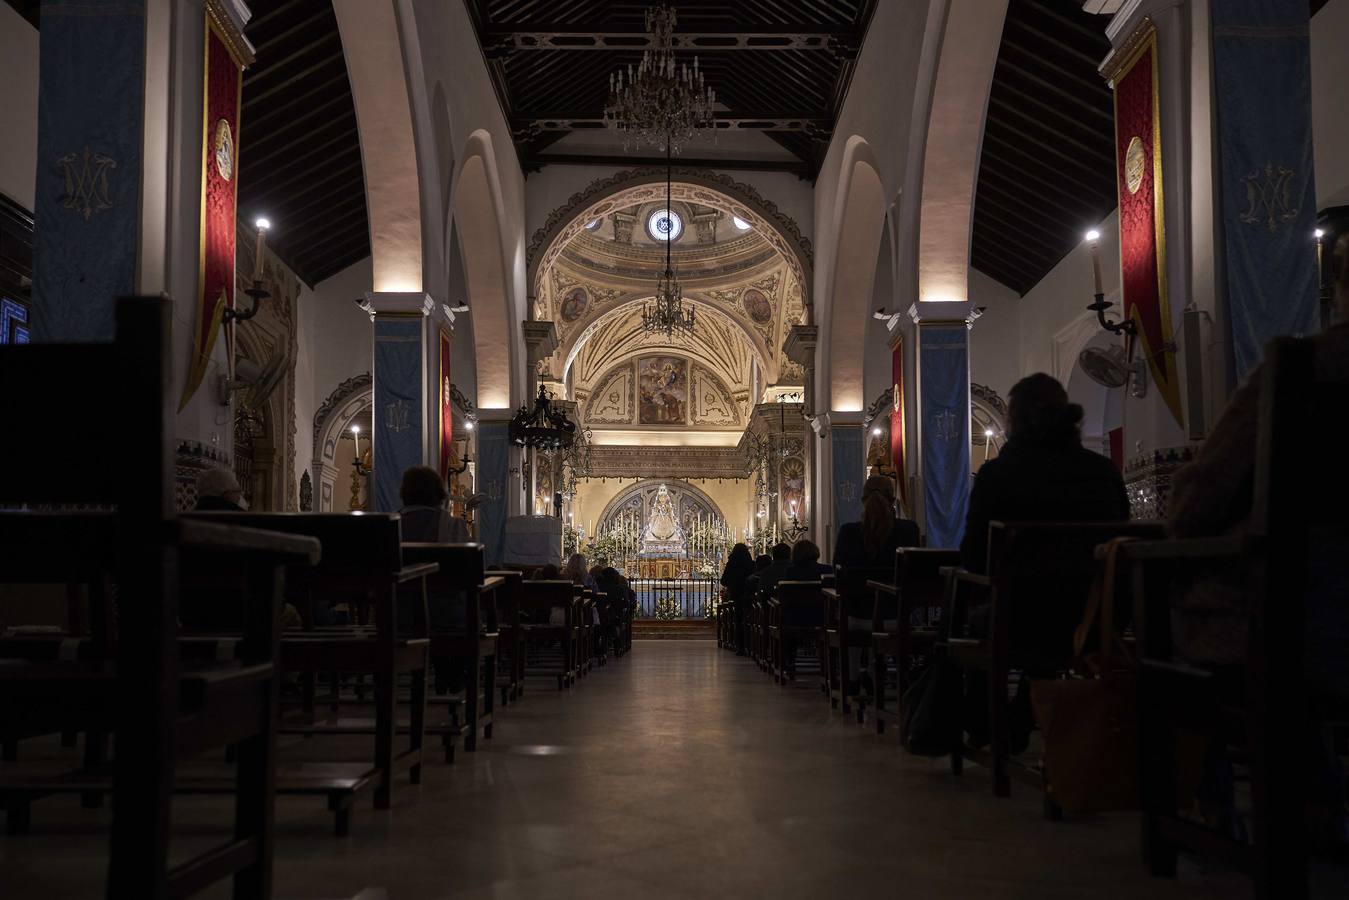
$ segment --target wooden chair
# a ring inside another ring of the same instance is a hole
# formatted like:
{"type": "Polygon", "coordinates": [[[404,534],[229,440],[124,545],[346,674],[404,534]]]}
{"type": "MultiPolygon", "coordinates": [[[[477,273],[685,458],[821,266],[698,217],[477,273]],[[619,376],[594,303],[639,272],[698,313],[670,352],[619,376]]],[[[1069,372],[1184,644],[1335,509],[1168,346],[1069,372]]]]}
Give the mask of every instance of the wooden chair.
{"type": "MultiPolygon", "coordinates": [[[[0,417],[23,424],[30,438],[9,442],[0,472],[0,503],[111,505],[112,513],[5,513],[0,516],[0,545],[6,549],[0,578],[22,581],[31,573],[58,571],[83,553],[106,560],[117,592],[116,646],[106,640],[86,659],[12,659],[0,666],[0,720],[23,731],[25,717],[38,732],[47,727],[116,733],[116,754],[110,774],[75,772],[73,792],[111,790],[114,800],[107,896],[157,899],[190,895],[231,874],[235,898],[270,897],[273,847],[273,782],[275,759],[276,657],[280,615],[281,564],[291,559],[314,562],[319,550],[313,541],[179,520],[173,514],[170,387],[170,301],[165,298],[126,298],[116,304],[117,341],[109,344],[0,346],[0,417]],[[177,756],[231,744],[237,748],[233,839],[170,868],[171,797],[177,756]],[[239,599],[247,616],[239,660],[183,665],[178,642],[179,576],[219,560],[226,553],[247,584],[239,599]],[[97,373],[106,396],[75,414],[63,402],[84,393],[90,372],[97,373]],[[103,466],[87,462],[89,434],[122,434],[106,451],[103,466]],[[79,543],[93,536],[102,548],[79,543]]],[[[45,783],[23,778],[22,764],[8,763],[0,777],[10,828],[27,815],[26,799],[63,788],[59,779],[45,783]]]]}
{"type": "Polygon", "coordinates": [[[503,707],[522,699],[524,687],[524,647],[519,610],[519,598],[522,591],[523,574],[516,570],[491,570],[484,573],[487,578],[499,578],[502,584],[496,591],[496,601],[499,661],[496,683],[500,691],[500,702],[503,707]]]}
{"type": "MultiPolygon", "coordinates": [[[[469,676],[465,686],[466,731],[463,747],[469,752],[476,751],[478,733],[485,739],[492,738],[500,633],[497,629],[498,615],[495,602],[506,580],[485,575],[484,550],[481,544],[447,544],[403,543],[402,548],[404,561],[409,564],[428,563],[437,565],[437,572],[427,577],[427,592],[433,594],[462,593],[465,599],[465,622],[462,628],[440,628],[433,625],[429,633],[431,659],[452,658],[467,660],[469,676]]],[[[446,752],[452,754],[452,744],[448,744],[446,752]]]]}
{"type": "Polygon", "coordinates": [[[569,580],[523,580],[518,608],[523,618],[532,619],[521,624],[525,659],[524,675],[555,677],[559,691],[570,687],[576,680],[576,666],[574,658],[575,614],[574,587],[569,580]],[[563,622],[554,625],[548,620],[554,608],[563,610],[563,622]],[[554,653],[552,644],[558,644],[554,653]]]}
{"type": "Polygon", "coordinates": [[[1349,484],[1308,461],[1309,427],[1315,428],[1317,446],[1340,447],[1349,430],[1341,414],[1346,381],[1320,374],[1312,342],[1280,338],[1267,351],[1258,418],[1252,513],[1245,536],[1130,543],[1121,553],[1133,570],[1136,633],[1141,656],[1138,705],[1144,856],[1152,875],[1174,878],[1179,848],[1214,857],[1250,874],[1256,898],[1307,898],[1311,839],[1304,816],[1308,789],[1307,743],[1319,726],[1349,720],[1349,697],[1309,669],[1306,648],[1317,627],[1308,628],[1310,603],[1344,603],[1344,561],[1349,552],[1349,533],[1343,513],[1349,501],[1349,484]],[[1244,667],[1223,673],[1177,660],[1173,654],[1171,599],[1197,567],[1237,569],[1248,577],[1249,647],[1244,667]],[[1208,735],[1245,755],[1251,777],[1252,841],[1243,843],[1177,815],[1177,767],[1175,755],[1177,732],[1181,729],[1208,735]],[[1338,585],[1315,581],[1313,563],[1321,566],[1323,579],[1341,578],[1338,585]]]}
{"type": "Polygon", "coordinates": [[[775,587],[774,596],[770,604],[770,655],[775,683],[783,686],[795,682],[798,670],[798,651],[802,645],[814,645],[817,660],[821,665],[827,654],[823,646],[824,603],[822,583],[811,581],[779,581],[775,587]]]}
{"type": "Polygon", "coordinates": [[[1072,634],[1081,621],[1096,568],[1095,547],[1116,537],[1158,538],[1164,532],[1159,522],[1046,522],[1014,523],[992,522],[989,531],[987,576],[956,569],[941,627],[950,637],[936,645],[953,665],[986,678],[990,710],[989,729],[991,744],[987,753],[957,745],[951,761],[953,772],[960,772],[964,756],[989,765],[994,796],[1009,796],[1011,774],[1043,789],[1043,775],[1038,769],[1011,765],[1008,683],[1010,670],[1020,670],[1023,677],[1061,673],[1072,661],[1072,634]],[[987,629],[966,629],[970,607],[982,607],[987,616],[987,629]]]}
{"type": "MultiPolygon", "coordinates": [[[[189,513],[190,518],[255,527],[318,538],[324,549],[323,563],[308,572],[293,572],[291,595],[304,624],[303,629],[284,633],[280,653],[284,670],[302,675],[306,687],[301,710],[283,717],[281,733],[306,735],[374,735],[374,754],[375,808],[390,809],[395,774],[407,770],[412,785],[420,782],[424,738],[429,640],[425,599],[425,579],[437,571],[434,563],[406,564],[403,558],[398,514],[260,513],[189,513]],[[357,673],[373,676],[375,719],[321,719],[315,711],[313,685],[319,673],[357,673]],[[399,676],[411,676],[407,747],[398,753],[394,746],[399,728],[395,684],[399,676]],[[355,611],[354,625],[324,626],[315,623],[321,610],[346,603],[355,611]],[[413,613],[409,628],[400,633],[397,612],[400,589],[414,590],[413,613]]],[[[289,787],[283,780],[278,789],[285,794],[289,787]]]]}
{"type": "MultiPolygon", "coordinates": [[[[850,650],[869,648],[871,641],[871,603],[867,591],[868,581],[880,581],[892,575],[892,570],[885,568],[836,568],[836,586],[822,589],[825,602],[825,637],[822,661],[831,707],[845,714],[851,711],[854,704],[850,703],[850,685],[859,674],[851,671],[850,650]],[[850,618],[868,620],[867,627],[855,627],[848,622],[850,618]]],[[[865,703],[859,694],[856,704],[856,715],[859,723],[863,721],[865,703]]]]}
{"type": "Polygon", "coordinates": [[[878,734],[884,733],[887,723],[898,726],[900,743],[907,739],[901,702],[909,683],[915,654],[930,652],[939,635],[930,611],[941,608],[945,582],[940,569],[960,564],[959,550],[912,547],[897,548],[894,582],[868,581],[874,600],[871,641],[874,694],[871,699],[870,712],[878,734]],[[888,662],[892,657],[895,665],[895,702],[893,710],[886,705],[888,662]]]}

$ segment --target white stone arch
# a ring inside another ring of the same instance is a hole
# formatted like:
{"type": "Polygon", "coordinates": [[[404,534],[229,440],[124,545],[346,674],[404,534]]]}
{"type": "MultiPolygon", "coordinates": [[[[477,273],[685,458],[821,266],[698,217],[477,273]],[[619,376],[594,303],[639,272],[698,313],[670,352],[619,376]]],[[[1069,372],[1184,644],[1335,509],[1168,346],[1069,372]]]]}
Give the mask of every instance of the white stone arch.
{"type": "Polygon", "coordinates": [[[922,133],[926,136],[921,145],[921,192],[918,199],[917,268],[919,301],[967,301],[972,219],[988,99],[999,50],[1008,0],[932,0],[931,15],[941,16],[940,48],[932,83],[931,103],[922,133]]]}
{"type": "MultiPolygon", "coordinates": [[[[633,296],[605,309],[579,328],[573,329],[560,347],[564,361],[560,378],[565,385],[568,381],[572,364],[593,335],[606,323],[630,314],[633,306],[639,306],[644,302],[651,302],[650,294],[633,296]]],[[[761,336],[736,317],[729,315],[712,303],[693,291],[683,296],[684,301],[695,308],[699,316],[712,316],[742,334],[753,349],[760,368],[772,381],[777,378],[778,363],[761,336]]],[[[670,351],[676,355],[687,355],[692,359],[698,358],[677,348],[670,351]]],[[[640,348],[640,352],[650,352],[652,348],[640,348]]]]}
{"type": "Polygon", "coordinates": [[[504,202],[491,135],[481,128],[470,135],[460,156],[462,160],[453,191],[452,216],[457,226],[451,230],[457,234],[461,247],[473,325],[474,357],[477,390],[476,403],[480,409],[509,409],[523,387],[522,377],[511,377],[522,362],[514,310],[511,269],[503,232],[504,202]]]}
{"type": "Polygon", "coordinates": [[[316,488],[314,511],[331,511],[333,507],[333,494],[340,472],[336,459],[338,442],[356,418],[371,409],[373,404],[372,379],[368,372],[342,382],[325,400],[316,412],[313,425],[312,464],[313,481],[316,488]]]}
{"type": "Polygon", "coordinates": [[[817,391],[824,387],[829,391],[823,407],[833,411],[861,412],[865,405],[863,348],[870,314],[869,302],[872,295],[886,217],[887,206],[879,167],[866,139],[854,134],[845,145],[840,187],[837,193],[832,225],[836,250],[832,263],[826,338],[821,342],[825,349],[820,368],[825,377],[817,379],[817,391]]]}
{"type": "MultiPolygon", "coordinates": [[[[714,172],[676,167],[672,172],[671,196],[674,201],[698,203],[738,217],[750,224],[783,256],[801,288],[805,309],[812,306],[813,252],[811,241],[800,233],[798,224],[751,186],[714,172]]],[[[543,296],[546,287],[542,281],[568,243],[583,231],[587,222],[646,199],[664,200],[667,172],[665,168],[647,168],[621,172],[593,182],[551,213],[544,225],[533,233],[527,253],[528,281],[533,297],[543,296]]]]}
{"type": "MultiPolygon", "coordinates": [[[[409,91],[400,17],[408,19],[405,0],[333,0],[344,51],[360,135],[372,258],[372,287],[375,292],[417,292],[423,289],[422,195],[419,178],[417,142],[414,133],[413,97],[409,91]]],[[[420,55],[410,60],[420,71],[420,55]]],[[[415,48],[415,40],[406,44],[415,48]]]]}

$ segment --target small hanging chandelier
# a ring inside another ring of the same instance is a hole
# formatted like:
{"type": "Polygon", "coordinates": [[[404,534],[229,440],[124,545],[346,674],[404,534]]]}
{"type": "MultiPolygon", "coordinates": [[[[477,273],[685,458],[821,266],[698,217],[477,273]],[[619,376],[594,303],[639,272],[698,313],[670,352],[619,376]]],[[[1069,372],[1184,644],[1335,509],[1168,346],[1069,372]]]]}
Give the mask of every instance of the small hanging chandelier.
{"type": "Polygon", "coordinates": [[[685,64],[677,66],[674,57],[675,10],[664,2],[647,11],[645,21],[647,30],[653,39],[654,48],[645,51],[636,70],[630,65],[610,75],[609,96],[604,112],[605,124],[624,133],[625,151],[631,142],[669,149],[672,143],[677,149],[700,132],[715,128],[713,108],[716,98],[715,90],[706,87],[696,55],[692,67],[685,64]]]}
{"type": "MultiPolygon", "coordinates": [[[[686,311],[682,304],[682,289],[672,265],[672,245],[675,237],[673,227],[668,227],[662,231],[666,249],[665,270],[658,276],[654,307],[643,305],[642,321],[644,330],[648,333],[662,333],[671,339],[676,331],[692,334],[695,326],[695,310],[691,307],[686,311]]],[[[667,197],[665,206],[666,216],[673,216],[671,199],[672,187],[672,171],[670,159],[670,149],[667,143],[666,151],[667,161],[667,197]]]]}
{"type": "Polygon", "coordinates": [[[552,395],[541,385],[532,409],[523,404],[508,424],[508,435],[510,442],[518,446],[540,450],[557,450],[571,447],[575,439],[576,426],[563,410],[551,408],[552,395]]]}

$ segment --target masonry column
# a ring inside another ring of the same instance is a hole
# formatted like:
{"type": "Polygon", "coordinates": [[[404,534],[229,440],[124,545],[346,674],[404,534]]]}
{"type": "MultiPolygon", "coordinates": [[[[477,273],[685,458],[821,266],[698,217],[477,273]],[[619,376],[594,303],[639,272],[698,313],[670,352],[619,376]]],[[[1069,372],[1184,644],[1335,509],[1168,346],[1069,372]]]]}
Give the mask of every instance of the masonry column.
{"type": "Polygon", "coordinates": [[[804,369],[804,382],[801,415],[810,421],[812,428],[802,431],[803,463],[805,482],[802,501],[804,509],[798,511],[798,519],[810,529],[826,560],[831,559],[831,547],[832,535],[827,535],[827,518],[824,510],[822,478],[816,465],[820,455],[817,440],[819,433],[815,419],[815,368],[818,339],[818,325],[792,325],[783,346],[784,355],[804,369]]]}
{"type": "Polygon", "coordinates": [[[974,307],[970,302],[916,302],[909,311],[915,326],[917,390],[918,469],[921,477],[920,494],[914,501],[922,506],[927,546],[935,548],[958,548],[963,535],[971,484],[970,447],[969,329],[974,307]]]}
{"type": "Polygon", "coordinates": [[[399,492],[403,470],[411,466],[428,464],[427,445],[432,412],[440,404],[428,402],[426,391],[428,364],[426,356],[430,315],[434,308],[433,300],[423,292],[369,292],[364,307],[373,321],[373,424],[372,485],[373,511],[394,512],[402,507],[399,492]]]}

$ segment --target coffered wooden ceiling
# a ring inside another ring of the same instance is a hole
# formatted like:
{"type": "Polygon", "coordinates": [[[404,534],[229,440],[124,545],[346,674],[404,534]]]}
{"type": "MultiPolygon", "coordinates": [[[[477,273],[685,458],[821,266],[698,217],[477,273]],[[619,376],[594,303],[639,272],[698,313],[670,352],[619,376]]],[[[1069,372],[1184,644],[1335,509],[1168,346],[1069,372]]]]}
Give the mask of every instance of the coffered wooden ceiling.
{"type": "MultiPolygon", "coordinates": [[[[716,159],[717,168],[779,168],[813,179],[823,158],[877,0],[676,0],[678,47],[690,57],[697,55],[708,82],[718,93],[718,130],[760,132],[791,152],[779,161],[716,159]]],[[[630,64],[636,66],[649,40],[643,19],[652,2],[609,0],[467,0],[500,102],[511,126],[521,162],[527,171],[563,158],[548,151],[557,141],[573,133],[604,128],[602,118],[610,73],[630,64]]],[[[641,157],[614,153],[612,157],[590,153],[587,161],[624,166],[643,163],[641,157]]],[[[682,165],[697,165],[699,160],[684,157],[682,165]]]]}

